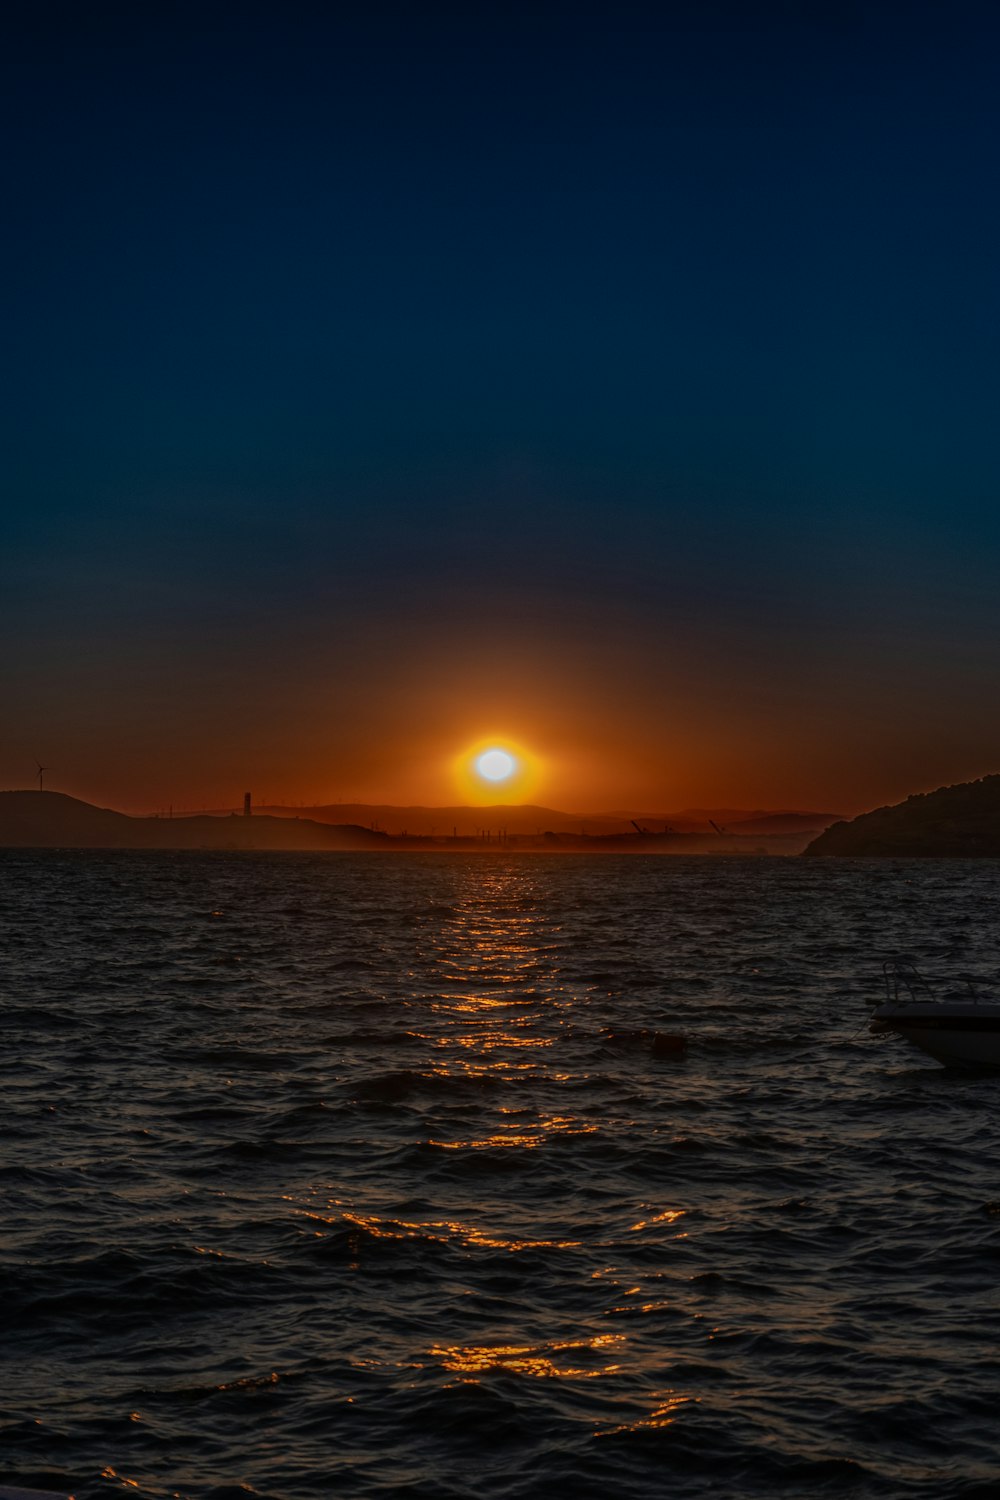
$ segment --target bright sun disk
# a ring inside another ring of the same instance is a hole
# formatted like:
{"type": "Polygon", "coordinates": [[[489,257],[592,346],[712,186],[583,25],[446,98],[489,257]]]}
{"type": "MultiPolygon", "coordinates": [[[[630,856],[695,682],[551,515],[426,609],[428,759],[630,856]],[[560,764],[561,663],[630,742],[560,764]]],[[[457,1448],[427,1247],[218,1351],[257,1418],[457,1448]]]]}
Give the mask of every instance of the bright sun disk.
{"type": "Polygon", "coordinates": [[[493,748],[480,755],[476,761],[476,767],[478,774],[490,781],[502,781],[510,777],[516,769],[516,762],[512,756],[503,750],[493,748]]]}

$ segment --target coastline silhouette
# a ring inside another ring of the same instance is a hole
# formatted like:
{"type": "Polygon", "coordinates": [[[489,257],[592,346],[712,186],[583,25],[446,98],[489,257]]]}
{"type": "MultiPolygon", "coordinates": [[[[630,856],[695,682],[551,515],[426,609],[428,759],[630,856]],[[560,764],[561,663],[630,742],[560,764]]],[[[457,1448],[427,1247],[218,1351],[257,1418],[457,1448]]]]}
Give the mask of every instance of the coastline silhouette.
{"type": "Polygon", "coordinates": [[[463,808],[419,809],[434,816],[434,833],[409,829],[408,809],[350,807],[366,821],[334,821],[314,815],[336,809],[281,810],[230,812],[138,817],[99,807],[57,791],[0,791],[0,847],[52,847],[150,849],[201,848],[243,850],[427,850],[749,854],[797,854],[834,815],[795,813],[759,814],[725,828],[706,815],[704,825],[694,818],[667,823],[661,818],[635,821],[616,830],[613,820],[561,813],[548,808],[463,808]],[[390,810],[402,816],[406,825],[388,830],[378,825],[390,810]]]}

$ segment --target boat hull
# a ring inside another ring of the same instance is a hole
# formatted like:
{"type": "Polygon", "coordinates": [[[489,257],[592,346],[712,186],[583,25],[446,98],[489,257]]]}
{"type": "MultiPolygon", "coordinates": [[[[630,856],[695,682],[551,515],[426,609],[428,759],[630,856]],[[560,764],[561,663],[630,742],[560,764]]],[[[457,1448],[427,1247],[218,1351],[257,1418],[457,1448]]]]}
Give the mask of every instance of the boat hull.
{"type": "Polygon", "coordinates": [[[1000,1006],[989,1004],[962,1006],[928,1002],[908,1005],[894,1004],[883,1005],[874,1012],[870,1029],[874,1034],[897,1033],[912,1045],[942,1064],[954,1067],[1000,1069],[1000,1006]]]}

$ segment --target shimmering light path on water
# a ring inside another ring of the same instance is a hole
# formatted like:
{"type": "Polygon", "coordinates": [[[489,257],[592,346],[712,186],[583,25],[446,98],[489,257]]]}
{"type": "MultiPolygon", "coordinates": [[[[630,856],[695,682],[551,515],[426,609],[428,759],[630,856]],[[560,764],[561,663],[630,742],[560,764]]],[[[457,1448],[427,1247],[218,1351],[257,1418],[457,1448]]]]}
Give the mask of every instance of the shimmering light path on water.
{"type": "Polygon", "coordinates": [[[0,1018],[3,1030],[2,1481],[70,1488],[80,1497],[447,1497],[857,1496],[979,1500],[998,1494],[1000,1078],[956,1076],[862,1029],[884,955],[906,951],[932,973],[971,968],[991,982],[1000,978],[1000,866],[975,864],[641,858],[0,853],[0,1018]],[[684,1033],[686,1056],[654,1056],[655,1030],[684,1033]]]}

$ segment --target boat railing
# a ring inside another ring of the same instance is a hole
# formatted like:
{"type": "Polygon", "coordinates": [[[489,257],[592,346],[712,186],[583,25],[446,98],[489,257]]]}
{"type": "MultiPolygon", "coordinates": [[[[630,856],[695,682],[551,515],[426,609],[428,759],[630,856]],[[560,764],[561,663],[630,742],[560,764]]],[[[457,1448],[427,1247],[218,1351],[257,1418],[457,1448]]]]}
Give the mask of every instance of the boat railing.
{"type": "Polygon", "coordinates": [[[934,1003],[939,999],[933,986],[917,969],[914,964],[906,960],[895,959],[883,962],[882,969],[887,1003],[894,1004],[919,1002],[934,1003]]]}
{"type": "MultiPolygon", "coordinates": [[[[885,961],[882,966],[887,1004],[924,1003],[933,1004],[941,1002],[941,997],[933,984],[908,960],[897,959],[885,961]]],[[[968,993],[967,1000],[978,1005],[980,998],[974,987],[972,977],[967,974],[955,974],[955,979],[966,986],[968,993]]]]}

